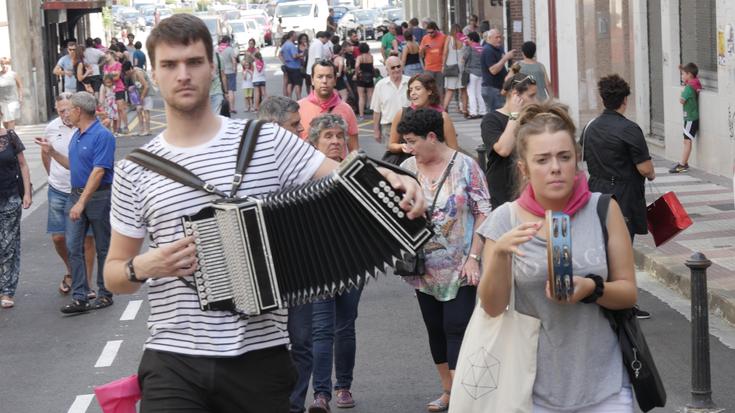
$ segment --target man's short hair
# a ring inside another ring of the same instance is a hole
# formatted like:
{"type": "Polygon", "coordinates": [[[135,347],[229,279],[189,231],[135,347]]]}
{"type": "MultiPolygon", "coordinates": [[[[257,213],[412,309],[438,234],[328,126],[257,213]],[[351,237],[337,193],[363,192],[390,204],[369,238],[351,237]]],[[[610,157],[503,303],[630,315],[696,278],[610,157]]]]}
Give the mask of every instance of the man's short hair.
{"type": "Polygon", "coordinates": [[[613,74],[601,78],[598,83],[598,90],[606,109],[612,110],[616,110],[620,108],[625,98],[631,94],[630,88],[627,82],[617,74],[613,74]]]}
{"type": "Polygon", "coordinates": [[[70,44],[76,45],[76,39],[74,38],[69,38],[64,41],[64,43],[65,47],[69,47],[70,44]]]}
{"type": "Polygon", "coordinates": [[[442,114],[434,109],[428,108],[421,108],[421,109],[405,111],[402,118],[397,126],[397,130],[399,134],[403,135],[411,133],[424,139],[426,139],[429,132],[434,132],[439,142],[444,142],[443,119],[442,114]]]}
{"type": "Polygon", "coordinates": [[[71,100],[73,93],[71,92],[63,92],[61,93],[55,97],[55,101],[58,102],[67,100],[71,100]]]}
{"type": "Polygon", "coordinates": [[[207,27],[201,19],[193,15],[184,13],[177,13],[168,18],[161,21],[150,33],[146,42],[146,46],[152,66],[155,68],[155,53],[157,45],[161,43],[176,45],[187,45],[201,41],[203,42],[209,63],[213,62],[213,48],[211,35],[207,27]]]}
{"type": "Polygon", "coordinates": [[[310,127],[308,135],[308,139],[313,145],[317,144],[320,134],[324,129],[341,128],[344,134],[346,135],[348,129],[347,124],[342,117],[331,113],[327,113],[316,117],[310,122],[310,127]]]}
{"type": "Polygon", "coordinates": [[[418,18],[414,17],[409,20],[410,25],[414,26],[418,26],[419,24],[418,18]]]}
{"type": "Polygon", "coordinates": [[[317,59],[313,64],[311,68],[311,71],[312,75],[315,71],[316,66],[326,67],[331,67],[335,76],[336,76],[337,71],[336,67],[332,61],[327,59],[317,59]]]}
{"type": "Polygon", "coordinates": [[[122,67],[122,72],[125,73],[133,69],[133,66],[131,62],[127,60],[123,62],[122,67]]]}
{"type": "Polygon", "coordinates": [[[327,40],[330,36],[330,34],[328,32],[324,31],[318,31],[316,35],[317,38],[327,38],[327,40]]]}
{"type": "Polygon", "coordinates": [[[689,73],[696,77],[698,76],[698,67],[695,63],[691,62],[690,62],[685,65],[680,65],[680,70],[684,72],[689,73]]]}
{"type": "Polygon", "coordinates": [[[289,114],[298,112],[300,108],[298,102],[285,96],[271,95],[264,99],[261,103],[258,115],[258,119],[270,122],[274,122],[280,125],[282,125],[288,120],[289,114]]]}
{"type": "Polygon", "coordinates": [[[80,110],[88,115],[94,116],[96,111],[97,101],[93,94],[84,91],[73,93],[71,98],[71,102],[74,107],[80,108],[80,110]]]}
{"type": "Polygon", "coordinates": [[[137,50],[143,49],[142,48],[142,43],[140,41],[136,41],[134,44],[134,48],[137,50]]]}
{"type": "Polygon", "coordinates": [[[528,58],[531,59],[536,55],[536,48],[537,50],[536,44],[532,41],[526,41],[528,42],[524,42],[521,48],[523,55],[528,58]]]}
{"type": "Polygon", "coordinates": [[[358,32],[354,29],[350,29],[349,31],[348,29],[347,36],[350,37],[353,35],[356,35],[357,33],[358,32]]]}
{"type": "Polygon", "coordinates": [[[95,44],[94,45],[94,40],[91,38],[86,38],[84,42],[85,48],[93,48],[95,44]]]}
{"type": "Polygon", "coordinates": [[[438,25],[434,22],[433,21],[428,23],[426,28],[427,30],[431,30],[438,31],[439,30],[438,25]]]}

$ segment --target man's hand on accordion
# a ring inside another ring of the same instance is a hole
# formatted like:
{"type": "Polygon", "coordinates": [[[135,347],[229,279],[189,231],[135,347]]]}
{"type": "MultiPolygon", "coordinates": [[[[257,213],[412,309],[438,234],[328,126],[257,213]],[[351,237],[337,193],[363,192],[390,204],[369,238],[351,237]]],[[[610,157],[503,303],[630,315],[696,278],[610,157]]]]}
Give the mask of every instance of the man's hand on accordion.
{"type": "Polygon", "coordinates": [[[399,190],[404,192],[404,196],[399,204],[400,208],[406,211],[407,215],[410,219],[414,219],[424,215],[426,208],[426,203],[420,187],[418,183],[414,178],[404,175],[400,175],[380,166],[378,170],[394,189],[399,190]]]}
{"type": "Polygon", "coordinates": [[[137,257],[134,262],[135,268],[140,278],[175,277],[191,276],[196,271],[196,249],[193,236],[189,236],[157,248],[151,249],[147,252],[137,257]]]}

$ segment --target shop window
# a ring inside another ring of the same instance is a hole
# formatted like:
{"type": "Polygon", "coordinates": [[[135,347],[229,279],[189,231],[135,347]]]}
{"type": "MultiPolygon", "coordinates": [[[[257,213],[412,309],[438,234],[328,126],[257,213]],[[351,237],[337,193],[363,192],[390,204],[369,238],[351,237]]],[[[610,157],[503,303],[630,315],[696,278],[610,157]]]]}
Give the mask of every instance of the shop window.
{"type": "Polygon", "coordinates": [[[693,62],[699,66],[699,76],[704,89],[717,89],[717,50],[716,27],[716,0],[698,0],[696,1],[679,1],[680,33],[680,60],[682,64],[693,62]]]}

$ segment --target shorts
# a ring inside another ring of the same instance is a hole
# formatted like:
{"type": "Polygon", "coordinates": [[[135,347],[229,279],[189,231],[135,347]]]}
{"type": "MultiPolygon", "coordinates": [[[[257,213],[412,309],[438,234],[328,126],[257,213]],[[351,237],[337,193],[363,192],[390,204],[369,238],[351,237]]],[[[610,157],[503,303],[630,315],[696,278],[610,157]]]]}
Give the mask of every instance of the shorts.
{"type": "Polygon", "coordinates": [[[253,86],[256,87],[264,87],[266,86],[266,82],[264,81],[256,81],[258,82],[253,82],[253,86]]]}
{"type": "Polygon", "coordinates": [[[288,84],[296,86],[300,86],[303,81],[303,76],[299,68],[291,68],[285,67],[286,71],[287,78],[288,84]]]}
{"type": "Polygon", "coordinates": [[[10,101],[8,102],[0,102],[0,108],[2,111],[2,122],[10,122],[15,120],[20,117],[20,105],[19,101],[10,101]]]}
{"type": "Polygon", "coordinates": [[[684,120],[684,124],[683,129],[684,139],[693,140],[695,139],[698,132],[699,126],[699,119],[691,121],[684,120]]]}
{"type": "MultiPolygon", "coordinates": [[[[54,188],[50,185],[48,185],[47,197],[48,205],[47,234],[56,235],[65,235],[65,225],[67,217],[65,213],[66,204],[70,195],[54,188]]],[[[87,236],[93,236],[91,225],[87,232],[87,236]]]]}
{"type": "Polygon", "coordinates": [[[153,109],[153,98],[150,96],[145,96],[142,103],[143,109],[144,110],[148,110],[148,111],[153,109]]]}
{"type": "Polygon", "coordinates": [[[118,101],[124,101],[125,99],[125,92],[124,90],[122,91],[116,91],[115,94],[115,100],[118,101]]]}
{"type": "Polygon", "coordinates": [[[247,87],[249,88],[244,88],[244,96],[247,98],[253,97],[254,89],[251,87],[247,87]]]}
{"type": "Polygon", "coordinates": [[[101,75],[95,75],[86,78],[87,84],[88,82],[91,86],[94,92],[99,92],[100,88],[101,87],[103,83],[103,79],[101,75]]]}
{"type": "Polygon", "coordinates": [[[229,74],[226,74],[227,91],[236,91],[237,87],[237,73],[233,73],[229,74]]]}

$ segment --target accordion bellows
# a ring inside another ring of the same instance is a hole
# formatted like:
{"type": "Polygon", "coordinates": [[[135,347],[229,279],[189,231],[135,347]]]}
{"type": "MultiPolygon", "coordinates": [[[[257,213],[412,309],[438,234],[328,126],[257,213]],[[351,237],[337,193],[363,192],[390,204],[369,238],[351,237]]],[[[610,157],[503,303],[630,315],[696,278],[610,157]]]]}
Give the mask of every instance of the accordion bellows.
{"type": "Polygon", "coordinates": [[[425,217],[409,220],[397,205],[403,195],[394,191],[364,154],[353,153],[329,176],[268,195],[262,198],[230,199],[216,202],[195,215],[182,218],[186,234],[194,235],[197,248],[198,268],[194,277],[201,310],[229,310],[248,315],[301,304],[337,294],[365,283],[369,277],[374,277],[408,254],[412,254],[434,235],[425,217]]]}

